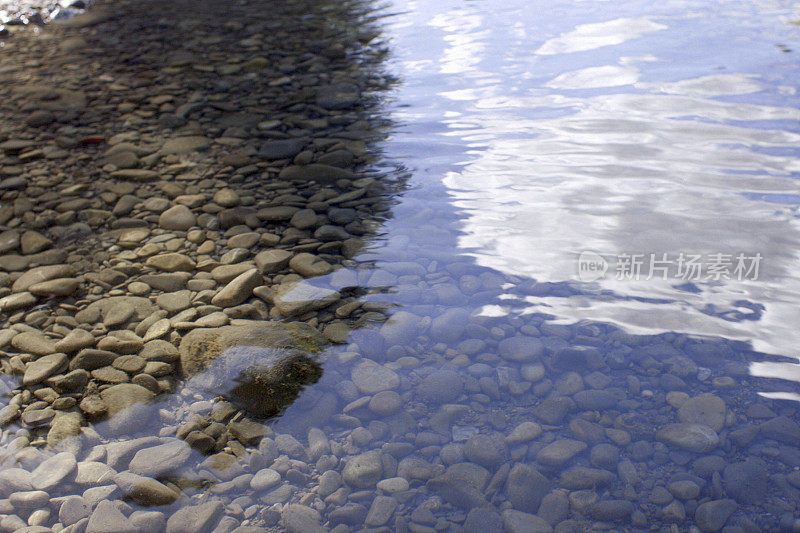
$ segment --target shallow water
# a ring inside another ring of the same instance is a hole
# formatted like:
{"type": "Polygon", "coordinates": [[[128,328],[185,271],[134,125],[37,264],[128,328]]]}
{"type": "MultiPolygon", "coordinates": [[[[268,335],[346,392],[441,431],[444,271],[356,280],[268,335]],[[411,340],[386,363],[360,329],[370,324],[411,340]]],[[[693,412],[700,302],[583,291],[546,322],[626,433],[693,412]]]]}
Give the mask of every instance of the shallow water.
{"type": "MultiPolygon", "coordinates": [[[[375,12],[389,51],[384,73],[399,80],[388,93],[375,92],[393,125],[373,171],[400,179],[402,189],[368,249],[334,273],[311,282],[360,296],[367,315],[343,345],[324,351],[322,378],[304,389],[235,478],[196,454],[186,464],[201,464],[201,476],[176,480],[193,504],[225,497],[226,513],[241,520],[245,504],[254,526],[275,525],[286,503],[300,502],[319,510],[324,526],[342,531],[369,528],[404,531],[686,531],[796,531],[800,522],[800,441],[796,312],[800,291],[794,269],[798,263],[798,112],[796,46],[800,31],[790,2],[487,2],[469,1],[418,2],[397,0],[375,12]],[[256,490],[246,477],[270,465],[279,478],[256,490]],[[640,271],[626,269],[625,259],[637,259],[640,271]],[[394,313],[385,324],[379,311],[394,313]]],[[[184,415],[210,413],[215,390],[194,391],[191,384],[179,394],[163,398],[147,416],[159,423],[138,433],[171,437],[184,415]]],[[[115,469],[127,468],[118,455],[115,469]]]]}
{"type": "MultiPolygon", "coordinates": [[[[796,441],[759,428],[762,407],[767,420],[781,413],[796,423],[797,380],[798,228],[798,111],[796,46],[800,31],[790,2],[597,2],[394,2],[384,9],[391,50],[390,70],[402,80],[388,104],[397,129],[383,147],[387,159],[400,162],[411,174],[408,188],[385,226],[385,236],[366,257],[385,275],[372,274],[372,286],[393,286],[379,298],[403,308],[395,330],[381,336],[355,331],[348,352],[363,354],[398,371],[404,408],[417,415],[416,453],[437,463],[438,446],[451,451],[476,433],[503,440],[518,423],[529,420],[550,426],[541,443],[503,447],[502,458],[533,465],[555,481],[573,466],[603,466],[587,449],[560,463],[537,455],[546,442],[576,437],[575,419],[600,423],[624,460],[631,460],[645,481],[627,482],[617,463],[604,466],[619,476],[591,498],[633,501],[636,510],[611,517],[572,501],[567,516],[587,528],[614,517],[621,528],[693,527],[716,531],[694,511],[705,502],[733,498],[739,505],[726,524],[747,530],[789,528],[797,515],[797,492],[784,480],[797,466],[796,441]],[[713,453],[730,465],[764,460],[770,477],[738,477],[734,466],[706,476],[698,498],[658,500],[652,490],[699,472],[692,464],[701,454],[662,445],[654,432],[669,423],[701,420],[676,410],[686,397],[712,394],[726,403],[720,444],[713,453]],[[543,345],[545,376],[540,382],[536,361],[510,356],[501,339],[520,335],[526,347],[543,345]],[[471,421],[452,417],[450,431],[434,430],[438,402],[469,405],[471,421]],[[432,393],[430,388],[455,386],[437,372],[442,367],[453,369],[463,382],[465,396],[432,393]],[[543,414],[555,399],[570,396],[576,401],[564,416],[543,414]],[[579,272],[581,253],[586,259],[608,269],[602,276],[579,272]],[[407,262],[425,267],[415,278],[407,262]],[[639,261],[640,271],[624,260],[639,261]]],[[[351,370],[349,361],[340,367],[330,362],[320,387],[338,387],[351,370]]],[[[487,499],[499,508],[534,510],[509,501],[508,486],[487,499]]],[[[276,427],[292,426],[292,408],[276,427]]],[[[369,413],[357,421],[368,427],[369,413]]]]}

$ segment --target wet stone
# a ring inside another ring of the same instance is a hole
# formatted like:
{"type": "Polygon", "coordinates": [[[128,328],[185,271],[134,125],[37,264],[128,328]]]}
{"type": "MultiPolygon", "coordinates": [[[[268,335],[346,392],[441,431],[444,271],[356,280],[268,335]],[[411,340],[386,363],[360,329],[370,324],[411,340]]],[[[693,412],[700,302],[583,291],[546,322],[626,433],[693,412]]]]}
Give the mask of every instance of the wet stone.
{"type": "Polygon", "coordinates": [[[399,376],[393,371],[370,360],[364,360],[353,369],[351,375],[351,379],[358,389],[364,394],[375,394],[379,392],[395,389],[399,386],[400,380],[399,376]]]}
{"type": "Polygon", "coordinates": [[[695,522],[701,531],[706,532],[716,532],[722,530],[730,515],[737,509],[737,505],[735,501],[731,499],[710,501],[702,504],[698,507],[695,513],[695,522]]]}
{"type": "Polygon", "coordinates": [[[516,463],[509,472],[505,487],[506,496],[513,507],[518,510],[532,513],[536,513],[544,497],[552,489],[552,483],[543,475],[533,468],[525,464],[516,463]]]}
{"type": "Polygon", "coordinates": [[[744,461],[726,466],[724,470],[724,481],[727,494],[740,503],[744,504],[760,502],[767,496],[770,483],[768,475],[769,470],[764,460],[757,458],[749,458],[744,461]]]}
{"type": "Polygon", "coordinates": [[[586,444],[580,441],[569,439],[559,439],[540,450],[536,457],[537,461],[545,465],[556,466],[564,464],[583,451],[587,448],[586,444]]]}
{"type": "Polygon", "coordinates": [[[688,451],[699,453],[706,453],[716,448],[719,442],[719,437],[713,429],[705,425],[695,424],[678,423],[676,424],[671,424],[658,431],[657,436],[658,440],[688,451]]]}
{"type": "Polygon", "coordinates": [[[212,531],[224,511],[224,505],[220,502],[208,502],[203,504],[183,507],[169,517],[166,529],[166,533],[196,533],[202,531],[212,531]]]}
{"type": "Polygon", "coordinates": [[[543,352],[543,346],[540,340],[534,337],[520,336],[505,339],[501,341],[498,347],[500,354],[506,359],[519,362],[531,362],[540,358],[543,352]]]}
{"type": "MultiPolygon", "coordinates": [[[[317,510],[312,508],[298,504],[291,504],[284,507],[281,513],[281,520],[288,533],[323,533],[327,530],[321,526],[322,518],[317,510]]],[[[167,533],[173,533],[168,530],[167,533]]]]}
{"type": "Polygon", "coordinates": [[[456,401],[461,394],[463,387],[463,381],[461,377],[457,372],[450,370],[437,370],[425,377],[417,387],[417,394],[424,400],[433,403],[450,403],[456,401]]]}
{"type": "Polygon", "coordinates": [[[52,489],[62,482],[69,482],[75,475],[77,471],[77,463],[74,455],[69,452],[62,452],[51,457],[42,462],[31,474],[33,489],[47,491],[52,489]]]}
{"type": "Polygon", "coordinates": [[[681,422],[693,424],[701,424],[710,427],[717,432],[721,431],[724,427],[726,414],[726,405],[722,399],[712,394],[704,394],[684,401],[678,410],[678,418],[681,422]]]}
{"type": "Polygon", "coordinates": [[[486,469],[473,463],[462,462],[454,464],[448,467],[445,473],[429,480],[427,484],[428,489],[438,494],[448,502],[463,509],[470,509],[474,507],[481,507],[487,505],[487,501],[483,493],[484,488],[489,479],[490,475],[486,469]]]}
{"type": "Polygon", "coordinates": [[[511,509],[508,509],[502,512],[502,518],[505,529],[509,533],[551,533],[553,529],[550,524],[541,518],[533,514],[511,509]]]}
{"type": "Polygon", "coordinates": [[[630,502],[626,500],[605,500],[596,503],[589,508],[589,515],[596,520],[609,521],[614,521],[626,519],[631,515],[634,510],[634,505],[630,502]]]}
{"type": "Polygon", "coordinates": [[[793,420],[785,416],[780,416],[762,423],[760,426],[761,435],[766,438],[772,439],[786,444],[793,445],[800,441],[800,426],[793,420]]]}
{"type": "Polygon", "coordinates": [[[466,441],[464,445],[464,454],[469,460],[486,468],[493,468],[502,463],[506,454],[505,444],[499,439],[488,435],[474,435],[466,441]]]}
{"type": "Polygon", "coordinates": [[[342,476],[345,482],[355,488],[372,488],[380,481],[383,475],[383,466],[379,451],[369,451],[357,456],[350,458],[347,462],[342,472],[342,476]]]}
{"type": "Polygon", "coordinates": [[[128,533],[135,530],[132,525],[113,502],[106,500],[101,500],[90,516],[86,529],[86,533],[128,533]]]}
{"type": "Polygon", "coordinates": [[[161,445],[140,450],[135,454],[129,465],[129,469],[133,472],[137,474],[156,478],[165,474],[176,471],[186,463],[191,455],[191,451],[188,445],[182,440],[175,439],[170,442],[161,445]]]}

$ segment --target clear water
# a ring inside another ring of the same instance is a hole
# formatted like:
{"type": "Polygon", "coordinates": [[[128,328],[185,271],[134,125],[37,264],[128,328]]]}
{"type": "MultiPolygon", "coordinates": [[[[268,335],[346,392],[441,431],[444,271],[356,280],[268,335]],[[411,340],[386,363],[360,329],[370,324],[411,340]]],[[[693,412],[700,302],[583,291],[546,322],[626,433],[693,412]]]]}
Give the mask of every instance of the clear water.
{"type": "MultiPolygon", "coordinates": [[[[352,456],[375,449],[384,453],[383,478],[406,477],[409,490],[353,490],[345,500],[370,508],[378,495],[391,494],[398,506],[382,526],[402,531],[531,530],[656,530],[796,531],[800,518],[798,357],[800,292],[798,159],[800,132],[797,6],[788,1],[534,2],[518,0],[417,2],[396,0],[377,12],[388,42],[387,73],[399,79],[383,105],[393,124],[391,137],[381,144],[383,169],[403,177],[405,185],[379,235],[354,263],[313,283],[340,289],[365,287],[364,308],[395,312],[390,321],[354,330],[347,343],[325,353],[324,372],[272,426],[307,444],[309,428],[320,428],[331,441],[334,460],[305,466],[311,476],[293,475],[291,496],[257,495],[265,505],[299,500],[316,503],[326,521],[341,504],[314,500],[320,467],[339,471],[352,456]],[[672,444],[659,431],[677,422],[713,425],[714,444],[701,452],[672,444]],[[474,498],[461,498],[441,477],[455,463],[478,463],[487,473],[474,498]],[[721,415],[712,406],[679,409],[687,399],[710,393],[724,404],[721,415]],[[380,390],[398,392],[400,405],[382,413],[372,401],[380,390]],[[700,255],[701,275],[681,275],[677,258],[700,255]],[[618,270],[626,254],[644,259],[640,275],[618,270]],[[365,364],[390,376],[376,385],[362,381],[365,364]],[[749,260],[760,256],[759,269],[736,274],[737,255],[749,260]],[[522,438],[513,431],[525,422],[539,423],[541,432],[522,438]],[[609,268],[601,278],[578,270],[584,261],[609,268]],[[574,453],[558,456],[551,445],[566,440],[574,453]],[[667,262],[649,276],[650,254],[667,262]],[[675,487],[689,481],[698,493],[675,487]]],[[[176,421],[170,398],[158,413],[165,426],[176,421]]],[[[228,484],[217,492],[235,498],[239,489],[228,484]]],[[[168,436],[176,427],[152,430],[168,436]]]]}
{"type": "MultiPolygon", "coordinates": [[[[695,512],[703,503],[728,498],[739,500],[727,526],[755,530],[791,529],[800,501],[786,477],[797,468],[797,443],[764,429],[748,440],[741,435],[780,415],[798,421],[798,274],[798,139],[798,14],[792,2],[508,2],[395,2],[384,9],[393,72],[401,80],[387,105],[398,126],[383,147],[387,160],[399,162],[412,175],[382,238],[364,258],[378,270],[360,274],[359,284],[386,289],[373,300],[395,304],[403,311],[403,342],[388,341],[369,331],[356,331],[344,356],[332,357],[317,391],[338,390],[339,408],[348,403],[343,384],[360,358],[370,358],[398,372],[404,409],[413,415],[417,428],[391,429],[378,440],[412,442],[419,457],[441,465],[440,447],[459,446],[476,433],[502,440],[521,421],[541,422],[547,431],[539,441],[505,448],[503,460],[534,465],[553,481],[573,466],[597,466],[588,449],[556,467],[537,463],[537,452],[549,441],[577,437],[572,424],[579,418],[627,432],[634,444],[614,441],[622,458],[632,461],[644,481],[632,488],[611,465],[615,481],[596,490],[599,501],[628,499],[636,509],[613,524],[573,502],[566,517],[585,528],[712,528],[695,512]],[[708,392],[724,400],[727,415],[719,447],[700,455],[658,442],[656,430],[680,419],[675,391],[694,397],[708,392]],[[654,490],[699,472],[695,459],[714,454],[731,466],[755,458],[765,461],[770,478],[737,477],[733,468],[704,476],[699,496],[679,503],[685,518],[651,496],[654,490]],[[454,369],[464,381],[464,394],[446,401],[468,406],[469,415],[449,420],[449,432],[435,429],[442,409],[419,384],[440,368],[454,369]],[[574,407],[562,418],[544,422],[535,408],[562,396],[575,396],[576,389],[607,389],[612,405],[574,407]],[[501,339],[518,335],[538,338],[544,346],[545,377],[503,354],[501,339]],[[587,281],[578,270],[583,251],[608,262],[605,276],[587,281]],[[599,352],[602,363],[582,366],[563,354],[575,345],[599,352]],[[641,275],[622,270],[624,255],[642,254],[641,275]],[[698,256],[702,271],[678,272],[680,257],[698,256]],[[651,254],[668,267],[648,277],[651,254]],[[752,268],[757,262],[759,271],[736,271],[738,255],[752,268]],[[410,275],[406,261],[424,267],[420,276],[410,275]]],[[[333,422],[379,428],[366,410],[355,408],[333,422]]],[[[291,428],[310,412],[295,405],[275,428],[291,428]]],[[[512,506],[501,489],[488,500],[499,511],[512,506]]],[[[470,508],[448,512],[447,504],[438,512],[458,525],[470,508]]]]}

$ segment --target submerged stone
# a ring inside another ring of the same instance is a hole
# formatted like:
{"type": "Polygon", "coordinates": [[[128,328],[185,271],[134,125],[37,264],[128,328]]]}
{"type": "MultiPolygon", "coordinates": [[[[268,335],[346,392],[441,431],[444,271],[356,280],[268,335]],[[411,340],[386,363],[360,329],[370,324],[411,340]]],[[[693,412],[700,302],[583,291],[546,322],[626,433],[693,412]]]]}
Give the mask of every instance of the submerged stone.
{"type": "Polygon", "coordinates": [[[179,348],[182,368],[191,377],[187,385],[221,395],[256,418],[264,418],[278,415],[295,400],[302,389],[320,378],[322,370],[315,356],[325,344],[325,339],[313,328],[302,323],[254,322],[252,326],[228,326],[196,329],[184,336],[179,348]]]}

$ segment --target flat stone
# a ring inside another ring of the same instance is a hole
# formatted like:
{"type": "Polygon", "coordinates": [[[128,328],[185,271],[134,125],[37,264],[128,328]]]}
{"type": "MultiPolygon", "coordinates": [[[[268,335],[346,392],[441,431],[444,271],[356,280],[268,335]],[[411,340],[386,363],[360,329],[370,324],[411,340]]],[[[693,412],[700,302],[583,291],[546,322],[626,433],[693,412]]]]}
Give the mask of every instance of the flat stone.
{"type": "Polygon", "coordinates": [[[205,531],[212,531],[222,515],[225,508],[224,504],[220,502],[209,502],[198,505],[182,507],[170,516],[167,522],[166,533],[197,533],[205,531]]]}
{"type": "Polygon", "coordinates": [[[299,274],[307,278],[321,276],[328,274],[333,271],[333,266],[321,258],[309,253],[299,253],[291,258],[289,262],[290,268],[299,274]]]}
{"type": "Polygon", "coordinates": [[[68,296],[76,292],[80,285],[80,280],[76,278],[59,278],[35,284],[29,287],[29,292],[37,296],[44,297],[57,297],[68,296]]]}
{"type": "Polygon", "coordinates": [[[721,500],[709,501],[698,506],[695,512],[695,522],[702,532],[716,532],[722,530],[731,514],[737,509],[737,505],[735,501],[731,499],[725,499],[721,500]]]}
{"type": "Polygon", "coordinates": [[[574,457],[584,451],[588,446],[583,442],[571,439],[559,439],[547,445],[538,452],[535,459],[540,463],[552,466],[559,466],[569,461],[574,457]]]}
{"type": "Polygon", "coordinates": [[[75,483],[79,485],[96,485],[112,481],[117,472],[112,468],[102,462],[96,461],[82,461],[77,464],[77,473],[75,479],[75,483]]]}
{"type": "Polygon", "coordinates": [[[144,169],[128,168],[130,169],[122,169],[111,172],[110,177],[117,179],[128,180],[136,182],[147,182],[156,180],[159,176],[157,172],[155,171],[144,169]]]}
{"type": "Polygon", "coordinates": [[[523,422],[514,428],[505,439],[506,444],[510,446],[537,439],[543,432],[541,425],[534,422],[528,422],[523,422]]]}
{"type": "Polygon", "coordinates": [[[263,278],[257,269],[252,269],[241,274],[231,281],[213,297],[211,303],[220,307],[233,307],[245,302],[252,294],[254,289],[263,283],[263,278]]]}
{"type": "Polygon", "coordinates": [[[266,141],[261,147],[258,152],[259,157],[269,160],[294,158],[297,154],[301,152],[308,143],[308,139],[287,139],[283,140],[276,140],[266,141]]]}
{"type": "Polygon", "coordinates": [[[272,274],[280,271],[286,268],[289,264],[289,262],[293,255],[290,251],[279,249],[270,249],[258,253],[254,259],[255,263],[260,271],[265,274],[272,274]]]}
{"type": "Polygon", "coordinates": [[[23,379],[23,385],[32,385],[43,381],[66,367],[68,360],[66,354],[60,353],[43,356],[36,360],[29,363],[26,367],[23,379]]]}
{"type": "Polygon", "coordinates": [[[58,518],[62,525],[68,527],[91,515],[92,509],[88,502],[82,496],[72,495],[64,498],[59,509],[58,518]]]}
{"type": "Polygon", "coordinates": [[[487,468],[495,468],[501,464],[505,459],[507,453],[504,442],[494,435],[478,434],[470,437],[464,444],[463,448],[466,458],[475,463],[487,468]]]}
{"type": "Polygon", "coordinates": [[[162,213],[159,217],[159,227],[170,230],[186,231],[197,224],[196,217],[192,211],[186,205],[175,205],[162,213]]]}
{"type": "Polygon", "coordinates": [[[727,409],[724,401],[716,395],[710,394],[702,394],[702,395],[691,398],[684,402],[678,410],[678,418],[681,422],[686,423],[702,424],[712,428],[715,432],[719,432],[724,428],[727,409]]]}
{"type": "Polygon", "coordinates": [[[468,509],[489,505],[483,493],[490,476],[488,470],[473,463],[462,462],[454,464],[448,467],[444,474],[430,479],[427,483],[427,489],[437,493],[448,502],[463,509],[468,509]]]}
{"type": "Polygon", "coordinates": [[[656,438],[658,440],[683,449],[697,453],[706,453],[714,449],[719,443],[719,438],[716,432],[708,426],[697,424],[676,423],[668,425],[658,431],[656,438]]]}
{"type": "Polygon", "coordinates": [[[140,450],[135,454],[129,465],[130,471],[140,475],[156,478],[175,471],[182,467],[189,459],[191,455],[191,449],[183,440],[175,439],[170,442],[161,445],[140,450]]]}
{"type": "Polygon", "coordinates": [[[147,258],[146,265],[167,272],[192,271],[195,269],[196,265],[195,261],[183,254],[179,253],[163,253],[147,258]]]}
{"type": "Polygon", "coordinates": [[[511,469],[507,477],[505,490],[507,497],[513,508],[522,511],[532,513],[536,513],[545,495],[552,489],[553,485],[547,478],[535,469],[528,465],[520,463],[516,463],[511,469]]]}
{"type": "Polygon", "coordinates": [[[182,311],[192,306],[192,292],[188,290],[179,290],[181,291],[169,292],[160,295],[156,297],[156,301],[157,305],[166,311],[171,315],[182,311]]]}
{"type": "Polygon", "coordinates": [[[385,525],[392,518],[398,505],[397,499],[389,496],[376,496],[371,505],[365,520],[365,525],[372,527],[376,527],[385,525]]]}
{"type": "Polygon", "coordinates": [[[614,521],[627,519],[633,512],[635,508],[633,504],[626,500],[604,500],[596,503],[589,507],[588,513],[593,519],[604,521],[614,521]]]}
{"type": "Polygon", "coordinates": [[[29,292],[21,292],[19,293],[13,294],[0,298],[0,311],[7,312],[11,312],[27,308],[33,305],[37,302],[37,297],[29,292]]]}
{"type": "Polygon", "coordinates": [[[400,378],[393,370],[369,360],[364,360],[355,366],[351,372],[351,379],[358,389],[364,394],[375,394],[379,392],[396,389],[400,383],[400,378]]]}
{"type": "Polygon", "coordinates": [[[167,486],[152,478],[135,474],[130,472],[122,472],[114,476],[114,481],[120,489],[123,494],[137,503],[147,506],[152,505],[164,505],[172,503],[178,498],[179,494],[167,486]]]}
{"type": "Polygon", "coordinates": [[[360,100],[360,91],[355,85],[344,83],[320,87],[317,89],[316,104],[326,109],[335,110],[347,109],[355,105],[360,100]]]}
{"type": "Polygon", "coordinates": [[[61,452],[45,460],[33,471],[31,476],[34,489],[39,490],[48,491],[56,487],[59,483],[72,481],[77,471],[77,462],[74,455],[69,452],[61,452]]]}
{"type": "Polygon", "coordinates": [[[259,491],[268,490],[278,485],[281,481],[281,475],[276,471],[269,468],[265,468],[258,471],[253,477],[250,482],[250,487],[254,490],[259,491]]]}
{"type": "Polygon", "coordinates": [[[94,346],[96,342],[96,337],[84,329],[76,328],[71,331],[63,338],[55,343],[55,349],[57,352],[72,353],[82,349],[94,346]]]}
{"type": "Polygon", "coordinates": [[[376,451],[369,451],[353,457],[348,460],[342,472],[342,476],[345,482],[352,487],[365,489],[368,488],[374,488],[378,482],[382,479],[383,473],[383,466],[380,452],[376,451]]]}
{"type": "Polygon", "coordinates": [[[27,291],[33,285],[54,279],[61,278],[65,278],[73,276],[75,272],[74,267],[67,265],[45,265],[47,266],[36,267],[29,270],[18,278],[12,286],[12,291],[17,292],[27,291]]]}
{"type": "Polygon", "coordinates": [[[273,301],[274,305],[282,315],[287,317],[300,316],[306,313],[327,307],[332,304],[340,300],[341,296],[339,292],[330,289],[314,286],[304,281],[298,281],[296,282],[284,283],[278,286],[273,301]]]}
{"type": "Polygon", "coordinates": [[[44,250],[52,246],[52,241],[36,231],[25,231],[20,238],[20,248],[23,255],[35,254],[44,250]]]}
{"type": "Polygon", "coordinates": [[[754,504],[763,500],[769,492],[770,481],[768,476],[769,470],[766,463],[762,459],[751,457],[742,462],[731,464],[724,468],[724,479],[727,495],[732,497],[741,504],[754,504]]]}
{"type": "Polygon", "coordinates": [[[162,146],[159,152],[163,155],[174,154],[179,155],[183,155],[206,148],[212,144],[211,140],[205,137],[199,136],[185,136],[167,140],[162,146]]]}
{"type": "Polygon", "coordinates": [[[800,426],[793,420],[785,416],[780,416],[759,424],[760,430],[762,436],[766,438],[775,440],[792,446],[800,442],[800,426]]]}
{"type": "Polygon", "coordinates": [[[321,526],[322,518],[319,512],[312,508],[298,504],[291,504],[284,506],[281,512],[281,522],[288,533],[324,533],[329,530],[321,526]]]}
{"type": "Polygon", "coordinates": [[[86,533],[135,533],[137,530],[122,513],[114,503],[108,500],[102,500],[97,505],[90,518],[86,527],[86,533]]]}
{"type": "Polygon", "coordinates": [[[41,356],[51,354],[55,352],[55,342],[38,331],[25,331],[14,336],[11,341],[11,345],[19,351],[41,356]]]}
{"type": "Polygon", "coordinates": [[[312,181],[323,184],[334,184],[341,179],[353,180],[357,177],[352,171],[328,165],[318,164],[310,164],[306,165],[291,165],[283,168],[279,174],[281,180],[303,182],[312,181]]]}
{"type": "Polygon", "coordinates": [[[528,363],[539,359],[543,353],[544,348],[542,342],[537,338],[525,336],[516,336],[504,339],[499,343],[498,350],[501,356],[506,359],[519,362],[528,363]]]}
{"type": "Polygon", "coordinates": [[[416,389],[418,395],[425,401],[433,403],[450,403],[455,401],[460,397],[463,390],[463,381],[461,377],[457,372],[450,370],[437,370],[425,377],[416,389]]]}
{"type": "Polygon", "coordinates": [[[511,509],[507,509],[501,514],[505,531],[509,533],[552,533],[553,527],[543,519],[533,514],[511,509]]]}

